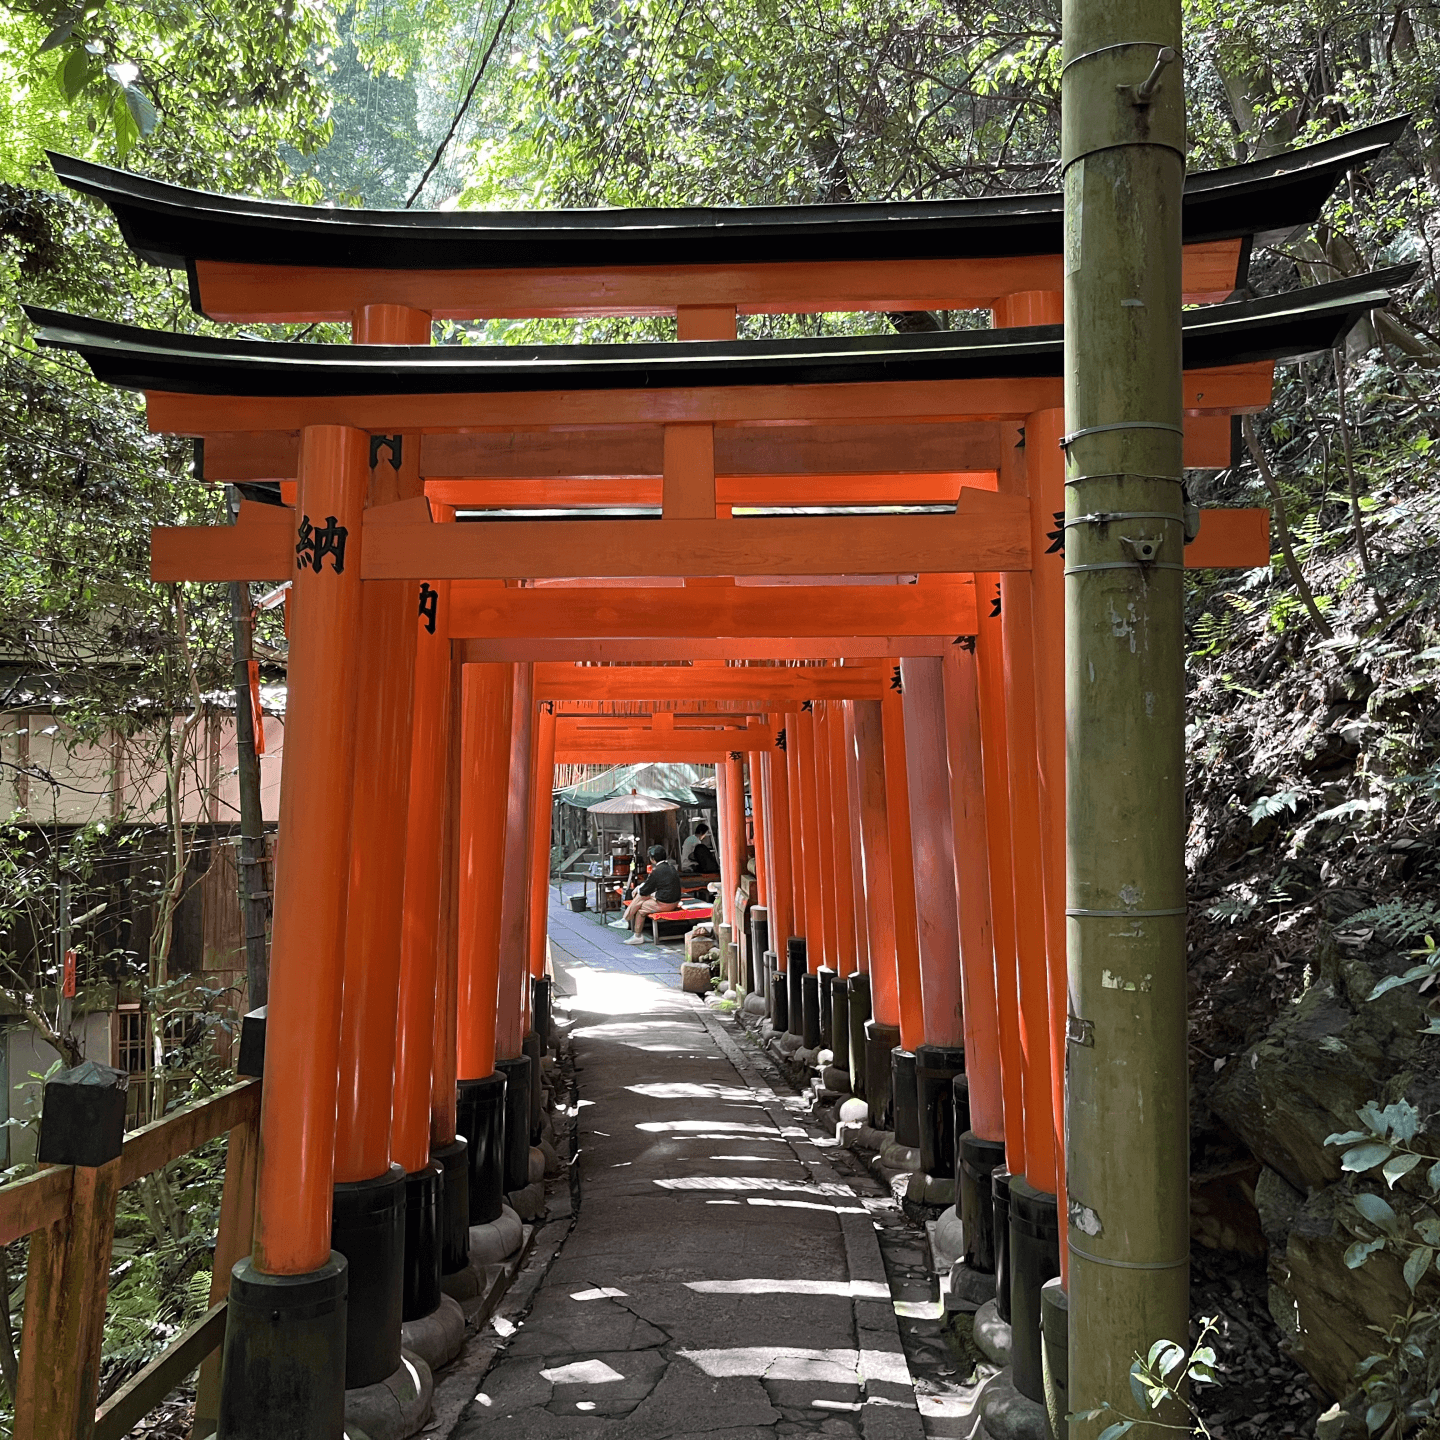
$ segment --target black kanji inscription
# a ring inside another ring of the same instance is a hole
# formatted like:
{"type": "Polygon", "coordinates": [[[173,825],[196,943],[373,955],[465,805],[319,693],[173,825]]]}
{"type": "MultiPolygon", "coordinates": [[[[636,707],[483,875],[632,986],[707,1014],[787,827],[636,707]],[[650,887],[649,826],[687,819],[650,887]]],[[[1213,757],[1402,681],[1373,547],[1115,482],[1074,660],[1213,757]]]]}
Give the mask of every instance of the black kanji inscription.
{"type": "Polygon", "coordinates": [[[300,520],[296,550],[298,566],[303,569],[308,566],[317,574],[321,572],[323,561],[327,555],[331,557],[333,570],[336,575],[343,573],[348,528],[336,523],[336,517],[328,515],[323,528],[315,528],[307,514],[300,520]]]}
{"type": "Polygon", "coordinates": [[[992,608],[990,612],[990,618],[1000,618],[1002,611],[1002,596],[1001,585],[997,581],[995,589],[995,594],[992,601],[992,608]]]}
{"type": "Polygon", "coordinates": [[[419,616],[424,619],[427,631],[431,635],[435,634],[437,617],[438,601],[438,591],[434,589],[427,583],[422,583],[419,595],[419,616]]]}
{"type": "Polygon", "coordinates": [[[1046,534],[1051,543],[1045,554],[1064,554],[1065,546],[1065,538],[1063,522],[1064,518],[1064,511],[1054,512],[1053,517],[1057,528],[1046,534]]]}
{"type": "Polygon", "coordinates": [[[776,736],[775,741],[776,747],[783,751],[787,749],[786,736],[786,731],[783,727],[776,736]]]}
{"type": "Polygon", "coordinates": [[[894,666],[890,683],[890,688],[899,694],[903,694],[903,685],[901,668],[898,664],[894,666]]]}

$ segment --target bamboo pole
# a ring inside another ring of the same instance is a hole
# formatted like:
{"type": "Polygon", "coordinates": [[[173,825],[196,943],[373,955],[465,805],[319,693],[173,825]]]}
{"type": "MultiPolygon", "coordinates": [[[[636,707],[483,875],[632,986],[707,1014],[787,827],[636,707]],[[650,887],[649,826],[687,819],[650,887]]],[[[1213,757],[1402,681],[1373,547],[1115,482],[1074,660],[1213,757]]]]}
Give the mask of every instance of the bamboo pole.
{"type": "MultiPolygon", "coordinates": [[[[1188,1148],[1185,943],[1182,437],[1180,216],[1185,137],[1179,0],[1065,0],[1062,143],[1065,196],[1065,252],[1067,845],[1069,1226],[1070,1259],[1069,1402],[1076,1413],[1108,1403],[1132,1409],[1128,1374],[1133,1355],[1163,1337],[1185,1345],[1188,1337],[1188,1148]]],[[[1071,1425],[1074,1440],[1092,1440],[1112,1418],[1109,1413],[1071,1425]]]]}

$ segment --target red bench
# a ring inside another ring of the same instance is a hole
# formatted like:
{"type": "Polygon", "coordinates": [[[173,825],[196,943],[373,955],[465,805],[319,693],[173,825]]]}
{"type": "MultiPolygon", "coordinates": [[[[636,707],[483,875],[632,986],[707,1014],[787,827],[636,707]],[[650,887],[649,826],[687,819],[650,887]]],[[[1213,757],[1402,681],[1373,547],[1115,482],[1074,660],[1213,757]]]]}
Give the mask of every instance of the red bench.
{"type": "Polygon", "coordinates": [[[689,928],[693,927],[696,923],[709,917],[712,907],[707,905],[673,909],[653,912],[645,916],[645,920],[653,923],[653,934],[655,942],[659,944],[661,924],[675,925],[679,924],[689,928]]]}

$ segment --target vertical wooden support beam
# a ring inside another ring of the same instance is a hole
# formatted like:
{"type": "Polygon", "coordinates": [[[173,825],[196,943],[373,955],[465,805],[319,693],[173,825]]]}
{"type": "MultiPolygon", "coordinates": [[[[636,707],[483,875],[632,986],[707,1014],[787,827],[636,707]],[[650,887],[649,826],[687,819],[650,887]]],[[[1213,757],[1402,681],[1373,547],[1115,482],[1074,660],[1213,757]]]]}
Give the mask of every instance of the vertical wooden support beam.
{"type": "Polygon", "coordinates": [[[916,929],[924,1023],[924,1042],[930,1046],[961,1047],[965,1039],[957,900],[955,836],[947,758],[942,666],[939,656],[907,657],[901,661],[906,768],[916,903],[916,929]]]}
{"type": "Polygon", "coordinates": [[[827,704],[826,729],[830,783],[830,807],[827,819],[833,838],[834,885],[837,939],[836,968],[840,976],[848,976],[858,968],[858,954],[851,823],[852,815],[846,742],[846,717],[843,701],[827,704]]]}
{"type": "Polygon", "coordinates": [[[807,968],[811,974],[816,973],[824,962],[824,891],[821,880],[819,825],[815,771],[815,718],[812,709],[792,714],[793,737],[796,746],[800,801],[800,824],[805,880],[805,933],[807,941],[807,968]]]}
{"type": "Polygon", "coordinates": [[[991,916],[987,808],[980,713],[978,668],[973,639],[969,645],[952,645],[943,658],[943,679],[963,994],[965,1050],[972,1132],[985,1139],[1000,1140],[1004,1134],[1004,1109],[1000,1062],[1000,1026],[996,988],[996,959],[991,916]]]}
{"type": "Polygon", "coordinates": [[[823,936],[823,964],[832,970],[839,970],[839,930],[836,893],[834,816],[830,770],[829,708],[824,702],[817,704],[813,717],[815,787],[823,936]]]}
{"type": "Polygon", "coordinates": [[[856,950],[856,970],[866,972],[870,971],[870,936],[861,817],[854,701],[843,701],[843,740],[847,785],[847,805],[844,820],[850,835],[851,884],[856,950]]]}
{"type": "Polygon", "coordinates": [[[910,820],[904,721],[901,696],[891,690],[881,702],[884,760],[894,914],[894,930],[902,1048],[912,1051],[925,1041],[916,913],[915,884],[910,820]]]}
{"type": "MultiPolygon", "coordinates": [[[[766,792],[769,808],[767,827],[774,884],[771,892],[769,925],[771,950],[783,958],[787,936],[793,932],[796,915],[792,869],[792,817],[785,752],[772,746],[765,754],[763,763],[768,773],[766,792]]],[[[784,715],[773,715],[767,718],[777,733],[784,725],[784,715]]]]}
{"type": "MultiPolygon", "coordinates": [[[[772,887],[770,873],[768,821],[768,804],[765,794],[765,778],[762,765],[763,751],[752,749],[747,751],[746,767],[749,775],[751,811],[755,853],[756,903],[768,908],[772,887]]],[[[756,717],[750,717],[749,726],[755,726],[764,723],[756,717]]]]}
{"type": "MultiPolygon", "coordinates": [[[[1006,1164],[1012,1174],[1026,1174],[1023,1074],[1018,992],[1014,872],[1010,822],[1011,812],[1005,704],[1000,575],[976,575],[978,618],[976,645],[984,774],[986,855],[989,873],[991,926],[994,955],[1006,1164]]],[[[1013,446],[1015,434],[1006,427],[1004,444],[1013,446]]],[[[985,1139],[1003,1138],[977,1130],[985,1139]]]]}
{"type": "Polygon", "coordinates": [[[26,1283],[26,1299],[15,1401],[15,1440],[87,1440],[93,1431],[98,1394],[101,1350],[121,1162],[118,1158],[98,1167],[74,1166],[68,1213],[64,1219],[31,1234],[26,1283]]]}
{"type": "Polygon", "coordinates": [[[784,756],[788,801],[792,891],[791,925],[788,934],[778,937],[776,949],[784,960],[785,942],[789,935],[802,936],[806,933],[808,914],[805,880],[803,801],[800,782],[802,742],[799,733],[798,715],[791,713],[784,717],[783,733],[786,741],[784,756]]]}
{"type": "Polygon", "coordinates": [[[533,663],[525,661],[514,666],[505,836],[502,875],[498,1008],[496,1014],[496,1055],[501,1060],[517,1059],[523,1052],[523,1038],[528,1025],[529,996],[527,942],[528,887],[526,881],[529,866],[530,788],[534,726],[533,663]]]}
{"type": "Polygon", "coordinates": [[[513,667],[505,662],[462,666],[462,684],[457,887],[457,1068],[459,1080],[484,1079],[495,1071],[502,891],[514,685],[513,667]]]}
{"type": "Polygon", "coordinates": [[[737,307],[732,305],[682,305],[677,308],[677,338],[682,341],[693,340],[734,340],[737,335],[737,307]]]}
{"type": "Polygon", "coordinates": [[[714,448],[714,426],[709,424],[679,423],[664,427],[663,456],[662,513],[665,519],[716,519],[716,500],[714,448]]]}
{"type": "Polygon", "coordinates": [[[720,870],[721,924],[733,926],[735,876],[733,864],[734,846],[731,830],[731,812],[728,799],[730,779],[727,763],[721,759],[715,766],[717,859],[720,870]]]}
{"type": "Polygon", "coordinates": [[[732,942],[738,949],[741,942],[740,933],[741,910],[736,894],[744,879],[747,854],[745,827],[746,786],[743,751],[731,751],[723,765],[726,777],[725,794],[730,852],[730,874],[732,942]]]}
{"type": "Polygon", "coordinates": [[[872,1012],[875,1022],[898,1029],[901,1016],[895,931],[895,906],[883,728],[882,702],[875,700],[853,701],[854,730],[857,765],[857,798],[860,815],[867,918],[868,948],[872,1012]]]}
{"type": "MultiPolygon", "coordinates": [[[[253,1121],[231,1127],[227,1142],[225,1174],[214,1253],[208,1304],[212,1307],[228,1296],[233,1265],[250,1254],[253,1236],[255,1191],[258,1163],[258,1128],[253,1121]]],[[[221,1364],[221,1354],[218,1349],[203,1360],[198,1373],[191,1440],[202,1440],[214,1433],[219,1412],[221,1364]]]]}
{"type": "Polygon", "coordinates": [[[437,1008],[437,986],[442,948],[441,895],[447,849],[445,827],[452,702],[451,649],[448,626],[451,581],[442,580],[428,590],[417,627],[410,784],[407,818],[405,880],[401,935],[401,980],[396,1031],[395,1090],[392,1111],[392,1156],[409,1174],[421,1170],[429,1161],[432,1082],[437,1008]]]}
{"type": "Polygon", "coordinates": [[[289,615],[289,684],[280,809],[254,1258],[257,1271],[278,1276],[318,1270],[329,1258],[355,725],[361,588],[362,515],[369,474],[369,436],[346,426],[311,426],[301,432],[298,491],[301,550],[289,615]]]}
{"type": "Polygon", "coordinates": [[[458,963],[459,853],[462,760],[461,751],[463,676],[464,666],[456,659],[453,641],[449,647],[448,736],[441,849],[436,861],[440,872],[438,947],[439,954],[436,978],[433,1051],[430,1099],[430,1140],[432,1151],[452,1145],[457,1138],[458,1022],[459,967],[458,963]]]}
{"type": "Polygon", "coordinates": [[[555,736],[555,716],[552,702],[542,702],[535,718],[534,769],[532,781],[529,883],[530,891],[528,937],[530,977],[538,978],[545,974],[552,825],[555,736]]]}

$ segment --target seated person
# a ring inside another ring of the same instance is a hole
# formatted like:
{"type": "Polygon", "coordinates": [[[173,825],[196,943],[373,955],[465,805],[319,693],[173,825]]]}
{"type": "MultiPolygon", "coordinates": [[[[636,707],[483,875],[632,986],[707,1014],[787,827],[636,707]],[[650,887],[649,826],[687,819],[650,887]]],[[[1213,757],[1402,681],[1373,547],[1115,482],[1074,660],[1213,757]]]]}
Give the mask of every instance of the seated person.
{"type": "Polygon", "coordinates": [[[708,874],[719,873],[719,864],[710,843],[711,839],[708,825],[703,820],[697,824],[693,833],[682,844],[680,869],[683,873],[696,874],[708,874]]]}
{"type": "Polygon", "coordinates": [[[680,902],[681,887],[678,868],[667,859],[664,848],[657,845],[650,848],[649,855],[654,864],[650,873],[626,908],[624,919],[634,929],[634,934],[625,941],[625,945],[643,945],[643,922],[647,915],[672,908],[680,902]]]}

